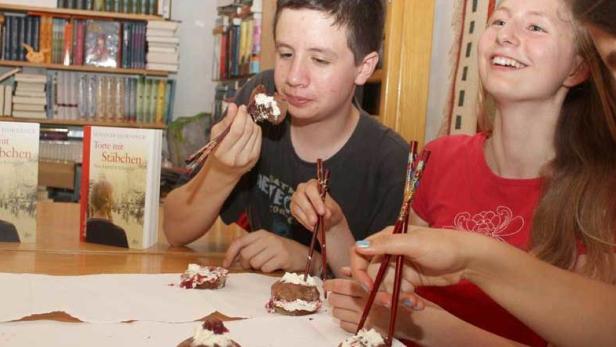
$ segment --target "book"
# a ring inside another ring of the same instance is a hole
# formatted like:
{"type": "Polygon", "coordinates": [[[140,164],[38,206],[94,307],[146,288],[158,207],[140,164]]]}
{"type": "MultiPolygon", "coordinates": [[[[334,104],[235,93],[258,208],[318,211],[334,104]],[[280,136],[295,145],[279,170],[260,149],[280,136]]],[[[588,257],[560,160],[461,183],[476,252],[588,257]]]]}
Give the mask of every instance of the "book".
{"type": "Polygon", "coordinates": [[[36,212],[38,177],[39,129],[39,123],[0,122],[0,179],[2,183],[0,187],[0,241],[9,242],[34,242],[36,238],[36,212]]]}
{"type": "Polygon", "coordinates": [[[85,51],[85,64],[94,66],[115,68],[119,66],[118,61],[120,54],[121,43],[120,36],[120,29],[121,23],[113,21],[93,20],[88,20],[86,24],[85,51]]]}
{"type": "Polygon", "coordinates": [[[162,141],[162,129],[146,129],[86,126],[84,130],[83,147],[83,157],[80,204],[80,237],[82,241],[139,249],[148,248],[157,241],[162,141]]]}

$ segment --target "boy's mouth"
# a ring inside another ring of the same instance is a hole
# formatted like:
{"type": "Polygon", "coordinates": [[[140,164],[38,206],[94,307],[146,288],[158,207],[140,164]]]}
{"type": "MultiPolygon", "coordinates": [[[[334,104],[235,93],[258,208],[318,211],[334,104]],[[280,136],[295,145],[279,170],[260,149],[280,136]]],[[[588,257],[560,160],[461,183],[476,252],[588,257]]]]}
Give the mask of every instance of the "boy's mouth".
{"type": "Polygon", "coordinates": [[[288,94],[285,94],[285,96],[287,100],[288,103],[294,106],[302,106],[306,104],[311,100],[306,98],[305,98],[288,94]]]}
{"type": "Polygon", "coordinates": [[[503,56],[496,55],[491,58],[491,63],[496,66],[509,67],[507,68],[517,69],[521,69],[527,67],[527,65],[512,58],[503,56]]]}

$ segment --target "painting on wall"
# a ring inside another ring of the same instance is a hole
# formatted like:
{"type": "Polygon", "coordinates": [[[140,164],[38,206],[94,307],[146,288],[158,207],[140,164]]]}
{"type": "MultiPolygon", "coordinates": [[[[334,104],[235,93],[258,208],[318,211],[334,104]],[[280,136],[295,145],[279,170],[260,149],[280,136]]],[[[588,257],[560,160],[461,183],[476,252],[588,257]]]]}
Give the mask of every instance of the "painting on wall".
{"type": "MultiPolygon", "coordinates": [[[[497,0],[463,0],[455,3],[453,10],[450,14],[451,20],[446,22],[449,26],[440,28],[440,35],[447,35],[435,38],[444,42],[434,44],[432,70],[442,68],[443,58],[448,60],[444,62],[449,68],[449,74],[431,82],[430,93],[442,95],[431,95],[432,110],[431,121],[440,125],[434,125],[436,135],[455,134],[474,134],[477,130],[477,121],[479,94],[480,88],[477,61],[477,47],[480,35],[485,27],[488,19],[494,9],[497,0]],[[441,62],[436,61],[441,57],[441,62]],[[445,89],[442,84],[446,84],[445,89]]],[[[451,2],[447,1],[436,2],[443,6],[451,6],[451,2]]]]}

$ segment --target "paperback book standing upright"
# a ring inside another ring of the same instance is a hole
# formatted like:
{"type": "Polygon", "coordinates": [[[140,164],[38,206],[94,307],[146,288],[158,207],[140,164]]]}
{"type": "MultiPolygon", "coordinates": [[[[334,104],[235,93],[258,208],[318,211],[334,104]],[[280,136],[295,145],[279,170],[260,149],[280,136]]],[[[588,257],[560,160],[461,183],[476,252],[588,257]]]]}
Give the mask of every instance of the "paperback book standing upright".
{"type": "Polygon", "coordinates": [[[138,249],[150,247],[157,241],[162,139],[162,130],[144,129],[84,126],[82,188],[80,202],[80,211],[81,241],[138,249]]]}
{"type": "Polygon", "coordinates": [[[0,183],[0,233],[0,241],[7,242],[34,242],[36,238],[36,210],[38,175],[39,131],[39,123],[0,122],[0,183]]]}

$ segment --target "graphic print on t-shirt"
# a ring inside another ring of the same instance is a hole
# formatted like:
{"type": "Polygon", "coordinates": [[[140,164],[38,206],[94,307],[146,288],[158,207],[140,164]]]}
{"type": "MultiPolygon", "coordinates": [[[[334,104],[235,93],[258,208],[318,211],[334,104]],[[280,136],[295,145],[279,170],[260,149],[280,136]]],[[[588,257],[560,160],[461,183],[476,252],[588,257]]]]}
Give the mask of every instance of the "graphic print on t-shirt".
{"type": "Polygon", "coordinates": [[[454,217],[453,226],[446,227],[448,228],[462,231],[477,232],[504,242],[504,238],[519,233],[523,228],[526,220],[521,216],[514,216],[511,208],[504,206],[498,206],[494,211],[490,210],[482,211],[473,215],[468,212],[460,212],[454,217]]]}
{"type": "Polygon", "coordinates": [[[257,185],[260,191],[266,195],[269,203],[269,208],[272,215],[272,231],[281,236],[290,237],[290,227],[294,220],[290,212],[290,206],[291,198],[294,192],[293,188],[279,179],[271,175],[267,176],[259,173],[257,181],[257,185]]]}

